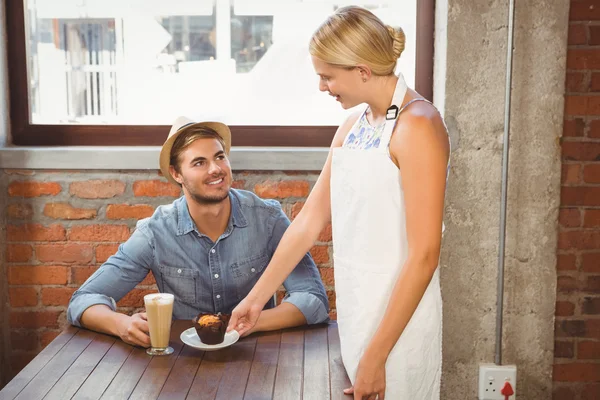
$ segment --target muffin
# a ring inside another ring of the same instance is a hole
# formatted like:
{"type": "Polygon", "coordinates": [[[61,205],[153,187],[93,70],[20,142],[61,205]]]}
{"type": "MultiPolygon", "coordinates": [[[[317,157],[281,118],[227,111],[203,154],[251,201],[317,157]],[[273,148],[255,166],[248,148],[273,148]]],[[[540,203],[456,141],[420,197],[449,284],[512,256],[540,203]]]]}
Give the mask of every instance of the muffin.
{"type": "Polygon", "coordinates": [[[223,342],[230,316],[223,314],[201,313],[193,319],[195,329],[202,343],[210,345],[219,344],[223,342]]]}

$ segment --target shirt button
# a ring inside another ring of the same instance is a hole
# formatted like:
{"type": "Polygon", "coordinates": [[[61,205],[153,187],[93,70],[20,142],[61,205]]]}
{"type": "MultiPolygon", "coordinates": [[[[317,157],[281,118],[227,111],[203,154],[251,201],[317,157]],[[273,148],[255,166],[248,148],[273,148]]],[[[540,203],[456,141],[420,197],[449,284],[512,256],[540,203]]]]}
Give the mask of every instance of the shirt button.
{"type": "Polygon", "coordinates": [[[217,295],[216,298],[219,299],[222,297],[219,295],[217,295]]]}
{"type": "Polygon", "coordinates": [[[214,254],[216,251],[215,249],[212,249],[211,252],[212,253],[214,254]]]}
{"type": "Polygon", "coordinates": [[[219,278],[219,275],[217,274],[214,275],[215,278],[219,278]]]}
{"type": "Polygon", "coordinates": [[[176,271],[180,274],[182,271],[183,270],[179,269],[176,271]]]}
{"type": "Polygon", "coordinates": [[[253,268],[252,267],[251,272],[255,272],[255,268],[253,268]]]}

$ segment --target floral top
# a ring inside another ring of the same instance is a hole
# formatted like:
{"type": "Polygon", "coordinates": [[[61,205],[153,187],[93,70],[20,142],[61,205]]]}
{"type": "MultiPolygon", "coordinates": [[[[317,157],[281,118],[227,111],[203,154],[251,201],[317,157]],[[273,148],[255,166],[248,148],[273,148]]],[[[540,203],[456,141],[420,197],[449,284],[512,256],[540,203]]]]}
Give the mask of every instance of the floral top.
{"type": "Polygon", "coordinates": [[[382,124],[375,127],[371,126],[367,119],[367,114],[365,111],[361,116],[359,121],[346,137],[343,147],[351,149],[375,149],[379,147],[385,124],[382,124]]]}

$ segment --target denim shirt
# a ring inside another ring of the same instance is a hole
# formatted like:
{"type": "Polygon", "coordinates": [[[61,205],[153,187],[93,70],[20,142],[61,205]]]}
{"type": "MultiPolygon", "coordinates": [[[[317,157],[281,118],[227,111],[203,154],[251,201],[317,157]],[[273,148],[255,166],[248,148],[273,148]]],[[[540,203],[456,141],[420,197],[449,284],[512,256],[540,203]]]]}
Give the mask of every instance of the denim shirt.
{"type": "MultiPolygon", "coordinates": [[[[159,291],[174,294],[175,298],[173,313],[173,319],[191,319],[200,312],[229,313],[250,291],[264,271],[290,222],[277,201],[261,199],[251,192],[231,189],[229,195],[231,202],[231,216],[225,232],[214,242],[198,230],[190,216],[185,197],[181,197],[169,205],[158,207],[152,217],[139,221],[133,235],[72,295],[67,312],[68,322],[81,327],[81,316],[88,307],[98,304],[104,304],[116,311],[116,303],[144,279],[149,272],[153,272],[159,291]]],[[[328,321],[328,299],[318,271],[308,252],[284,282],[287,294],[283,301],[295,305],[303,314],[310,325],[328,321]]],[[[271,308],[275,305],[272,299],[265,308],[271,308]]]]}

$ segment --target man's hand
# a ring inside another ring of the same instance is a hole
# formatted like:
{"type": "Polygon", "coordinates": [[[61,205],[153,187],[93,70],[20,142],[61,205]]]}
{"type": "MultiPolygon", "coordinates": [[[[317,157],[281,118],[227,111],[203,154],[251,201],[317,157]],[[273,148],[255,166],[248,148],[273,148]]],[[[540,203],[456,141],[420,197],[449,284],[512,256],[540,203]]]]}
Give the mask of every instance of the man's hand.
{"type": "Polygon", "coordinates": [[[140,346],[145,348],[150,347],[150,341],[149,330],[146,312],[141,313],[137,313],[130,316],[122,315],[124,316],[117,321],[117,329],[119,337],[125,342],[132,345],[140,346]]]}

